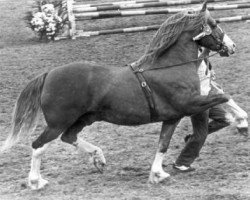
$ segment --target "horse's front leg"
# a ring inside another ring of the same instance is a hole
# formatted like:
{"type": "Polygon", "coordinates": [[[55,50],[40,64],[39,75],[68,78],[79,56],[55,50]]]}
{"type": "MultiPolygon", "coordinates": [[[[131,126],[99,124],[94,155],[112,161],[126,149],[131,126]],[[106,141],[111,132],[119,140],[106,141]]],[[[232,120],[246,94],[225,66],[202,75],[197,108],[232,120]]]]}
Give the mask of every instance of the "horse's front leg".
{"type": "Polygon", "coordinates": [[[192,96],[191,100],[185,105],[186,115],[193,115],[199,113],[201,113],[214,106],[227,102],[229,99],[230,98],[226,95],[222,94],[210,94],[212,95],[204,96],[198,95],[192,96]]]}
{"type": "Polygon", "coordinates": [[[178,124],[180,120],[171,120],[173,121],[169,121],[163,122],[162,128],[160,136],[158,148],[156,153],[154,161],[152,165],[150,174],[149,181],[151,183],[157,183],[161,182],[170,176],[170,175],[163,170],[162,165],[164,155],[167,151],[170,141],[175,129],[178,124]]]}

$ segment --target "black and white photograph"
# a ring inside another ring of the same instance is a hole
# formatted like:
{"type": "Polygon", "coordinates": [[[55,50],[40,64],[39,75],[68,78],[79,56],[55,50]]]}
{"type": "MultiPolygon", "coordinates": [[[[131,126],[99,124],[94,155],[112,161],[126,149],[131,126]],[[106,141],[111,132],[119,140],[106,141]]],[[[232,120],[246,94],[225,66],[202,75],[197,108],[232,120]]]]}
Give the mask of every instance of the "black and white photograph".
{"type": "Polygon", "coordinates": [[[250,0],[0,0],[0,178],[0,200],[250,200],[250,142],[249,138],[250,86],[250,0]]]}

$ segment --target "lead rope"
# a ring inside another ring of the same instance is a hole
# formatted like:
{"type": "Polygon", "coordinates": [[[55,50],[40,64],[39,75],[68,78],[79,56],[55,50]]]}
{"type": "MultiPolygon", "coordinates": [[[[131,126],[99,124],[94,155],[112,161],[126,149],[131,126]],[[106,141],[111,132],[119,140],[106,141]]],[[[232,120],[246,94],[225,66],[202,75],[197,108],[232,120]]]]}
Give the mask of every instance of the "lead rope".
{"type": "MultiPolygon", "coordinates": [[[[136,73],[141,73],[147,71],[162,69],[167,68],[178,66],[184,65],[190,63],[200,61],[214,56],[220,52],[218,52],[211,54],[211,55],[195,59],[185,62],[181,63],[168,66],[156,67],[157,68],[143,69],[138,67],[138,70],[133,72],[136,73]]],[[[134,63],[130,64],[133,66],[134,63]]]]}

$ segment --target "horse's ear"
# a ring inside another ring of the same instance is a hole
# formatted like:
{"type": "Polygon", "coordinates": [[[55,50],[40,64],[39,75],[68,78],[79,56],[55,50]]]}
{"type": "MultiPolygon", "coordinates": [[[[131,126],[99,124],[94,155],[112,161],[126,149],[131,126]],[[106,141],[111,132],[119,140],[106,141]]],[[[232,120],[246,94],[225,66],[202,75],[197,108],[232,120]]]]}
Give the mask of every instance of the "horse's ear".
{"type": "Polygon", "coordinates": [[[208,22],[212,27],[216,27],[217,25],[217,23],[215,19],[214,19],[210,16],[209,15],[208,22]]]}
{"type": "Polygon", "coordinates": [[[207,0],[205,0],[203,4],[202,8],[200,12],[205,12],[207,8],[207,0]]]}

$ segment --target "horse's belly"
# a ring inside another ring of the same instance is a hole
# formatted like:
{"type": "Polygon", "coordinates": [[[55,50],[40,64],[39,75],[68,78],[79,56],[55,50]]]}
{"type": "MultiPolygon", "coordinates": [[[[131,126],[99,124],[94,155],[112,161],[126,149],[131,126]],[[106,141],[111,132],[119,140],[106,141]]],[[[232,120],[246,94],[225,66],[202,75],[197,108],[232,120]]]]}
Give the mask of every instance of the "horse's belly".
{"type": "Polygon", "coordinates": [[[140,112],[139,114],[138,112],[136,113],[131,112],[131,113],[128,112],[124,113],[126,112],[108,111],[104,111],[102,115],[102,119],[107,122],[112,123],[119,125],[129,125],[127,126],[146,124],[150,122],[150,116],[146,113],[140,112]]]}

